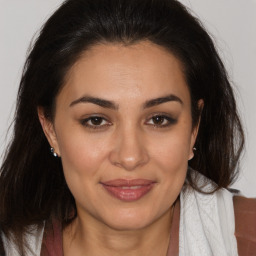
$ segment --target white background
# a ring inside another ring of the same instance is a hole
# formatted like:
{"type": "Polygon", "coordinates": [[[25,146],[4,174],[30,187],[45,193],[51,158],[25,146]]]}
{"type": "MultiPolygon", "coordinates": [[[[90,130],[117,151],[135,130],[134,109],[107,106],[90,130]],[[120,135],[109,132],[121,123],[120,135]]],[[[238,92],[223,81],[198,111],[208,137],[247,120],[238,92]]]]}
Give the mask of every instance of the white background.
{"type": "MultiPolygon", "coordinates": [[[[191,9],[193,13],[199,17],[214,38],[229,73],[234,86],[240,112],[245,127],[246,139],[246,150],[241,165],[241,174],[238,181],[232,186],[241,190],[244,195],[256,197],[256,112],[255,114],[256,106],[256,0],[179,0],[191,9]]],[[[32,38],[44,22],[59,4],[63,2],[62,0],[0,0],[0,107],[0,154],[3,152],[11,133],[6,137],[7,130],[12,121],[13,114],[15,107],[15,100],[20,77],[26,54],[30,42],[32,38]]]]}

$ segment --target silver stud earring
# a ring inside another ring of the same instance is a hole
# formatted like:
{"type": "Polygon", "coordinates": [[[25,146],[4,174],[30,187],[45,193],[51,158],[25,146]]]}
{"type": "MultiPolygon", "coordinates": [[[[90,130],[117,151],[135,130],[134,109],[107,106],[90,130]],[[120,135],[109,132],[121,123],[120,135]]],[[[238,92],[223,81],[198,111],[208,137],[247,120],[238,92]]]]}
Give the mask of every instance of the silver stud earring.
{"type": "Polygon", "coordinates": [[[55,152],[53,147],[51,147],[50,150],[52,154],[54,157],[58,157],[58,154],[55,152]]]}
{"type": "Polygon", "coordinates": [[[198,149],[195,147],[193,147],[193,150],[196,151],[198,149]]]}

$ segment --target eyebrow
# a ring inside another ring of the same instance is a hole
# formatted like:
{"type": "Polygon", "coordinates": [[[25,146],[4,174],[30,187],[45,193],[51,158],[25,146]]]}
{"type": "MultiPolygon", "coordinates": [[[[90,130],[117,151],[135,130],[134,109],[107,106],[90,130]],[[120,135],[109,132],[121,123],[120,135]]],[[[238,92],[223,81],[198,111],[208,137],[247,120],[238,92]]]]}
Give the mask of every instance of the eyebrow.
{"type": "Polygon", "coordinates": [[[70,104],[70,108],[71,107],[79,103],[92,103],[100,106],[104,108],[107,108],[117,110],[118,108],[118,104],[117,106],[114,102],[107,100],[95,97],[88,96],[84,96],[74,101],[70,104]]]}
{"type": "MultiPolygon", "coordinates": [[[[72,102],[71,101],[70,107],[80,103],[90,103],[95,104],[104,108],[110,108],[108,109],[118,110],[119,106],[112,101],[107,100],[100,98],[89,96],[84,96],[80,98],[72,102]]],[[[175,95],[171,94],[169,95],[149,100],[146,101],[143,105],[143,109],[144,109],[159,105],[164,103],[173,101],[176,102],[181,103],[179,104],[183,105],[183,101],[178,97],[175,95]]]]}
{"type": "Polygon", "coordinates": [[[183,105],[183,101],[177,96],[172,94],[166,96],[153,99],[146,101],[143,105],[143,109],[148,108],[158,105],[168,102],[174,101],[180,103],[182,105],[183,105]]]}

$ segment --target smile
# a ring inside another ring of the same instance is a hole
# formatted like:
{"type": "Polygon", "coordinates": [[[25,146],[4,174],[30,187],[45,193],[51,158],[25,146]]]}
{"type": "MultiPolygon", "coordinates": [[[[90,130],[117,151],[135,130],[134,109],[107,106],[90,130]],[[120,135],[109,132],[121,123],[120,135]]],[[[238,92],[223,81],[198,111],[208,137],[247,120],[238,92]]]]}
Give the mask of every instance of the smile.
{"type": "Polygon", "coordinates": [[[109,194],[114,197],[122,201],[130,202],[133,201],[139,200],[149,192],[151,191],[154,186],[155,182],[151,180],[139,179],[134,180],[116,179],[118,180],[113,180],[101,183],[102,185],[109,194]]]}

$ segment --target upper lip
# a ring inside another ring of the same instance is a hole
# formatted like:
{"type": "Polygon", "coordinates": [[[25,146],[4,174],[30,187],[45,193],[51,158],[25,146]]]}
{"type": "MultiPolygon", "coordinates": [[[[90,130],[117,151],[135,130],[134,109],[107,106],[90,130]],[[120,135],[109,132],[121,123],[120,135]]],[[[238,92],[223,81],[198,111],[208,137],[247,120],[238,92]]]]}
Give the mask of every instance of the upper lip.
{"type": "Polygon", "coordinates": [[[116,179],[114,180],[113,180],[101,182],[103,185],[110,186],[120,187],[125,186],[144,186],[149,185],[157,182],[154,182],[156,181],[145,179],[116,179]]]}

